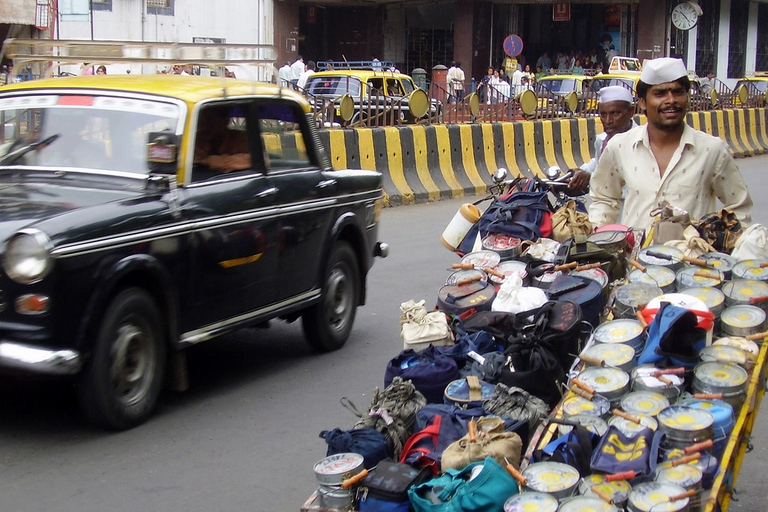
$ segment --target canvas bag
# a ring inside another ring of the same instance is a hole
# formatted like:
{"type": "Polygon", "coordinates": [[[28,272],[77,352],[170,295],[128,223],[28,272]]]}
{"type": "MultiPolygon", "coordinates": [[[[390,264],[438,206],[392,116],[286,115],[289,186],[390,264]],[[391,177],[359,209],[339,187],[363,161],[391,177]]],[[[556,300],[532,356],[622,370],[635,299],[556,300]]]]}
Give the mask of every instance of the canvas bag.
{"type": "Polygon", "coordinates": [[[611,425],[602,437],[593,452],[590,464],[592,471],[601,472],[610,474],[628,471],[634,471],[638,477],[646,477],[651,475],[655,472],[656,462],[658,455],[659,446],[663,438],[663,433],[659,431],[655,433],[649,428],[642,429],[631,437],[624,434],[616,426],[611,425]]]}
{"type": "Polygon", "coordinates": [[[451,382],[459,378],[459,372],[456,362],[438,351],[436,347],[431,346],[424,350],[417,352],[411,349],[403,350],[394,358],[389,361],[386,368],[384,382],[386,387],[396,376],[410,381],[429,403],[439,403],[443,401],[443,394],[446,386],[451,382]]]}
{"type": "Polygon", "coordinates": [[[498,417],[483,417],[476,421],[478,429],[474,440],[469,433],[460,439],[450,444],[442,454],[442,470],[453,469],[461,469],[473,462],[482,461],[487,457],[491,457],[503,466],[509,463],[519,469],[522,453],[522,440],[516,432],[506,432],[504,420],[498,417]]]}
{"type": "Polygon", "coordinates": [[[567,239],[579,235],[587,236],[592,233],[593,227],[589,220],[588,214],[577,210],[575,200],[568,200],[566,204],[556,211],[552,217],[552,238],[558,242],[562,242],[567,239]]]}
{"type": "Polygon", "coordinates": [[[425,300],[417,302],[410,300],[401,304],[400,309],[401,336],[404,349],[422,350],[430,345],[439,346],[445,346],[453,344],[453,334],[448,323],[446,315],[440,311],[428,312],[424,306],[425,300]]]}
{"type": "Polygon", "coordinates": [[[711,328],[714,322],[714,315],[709,311],[695,311],[680,307],[667,302],[662,302],[657,310],[646,308],[641,313],[649,324],[648,335],[644,348],[638,358],[638,364],[657,364],[665,358],[670,358],[673,364],[691,368],[699,362],[699,352],[706,344],[707,330],[711,328]]]}
{"type": "Polygon", "coordinates": [[[364,456],[364,468],[371,468],[375,466],[382,460],[392,456],[389,442],[385,434],[373,428],[365,428],[342,431],[339,427],[332,430],[320,432],[319,436],[325,440],[328,446],[326,456],[342,453],[356,453],[364,456]]]}

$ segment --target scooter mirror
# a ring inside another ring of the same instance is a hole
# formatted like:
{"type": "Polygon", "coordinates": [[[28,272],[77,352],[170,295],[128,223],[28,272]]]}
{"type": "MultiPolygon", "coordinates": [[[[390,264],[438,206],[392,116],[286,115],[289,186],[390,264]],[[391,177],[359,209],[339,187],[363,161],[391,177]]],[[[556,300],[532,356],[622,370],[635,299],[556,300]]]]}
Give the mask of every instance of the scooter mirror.
{"type": "Polygon", "coordinates": [[[508,171],[504,168],[498,168],[493,174],[492,178],[495,183],[500,183],[504,181],[507,177],[508,171]]]}
{"type": "Polygon", "coordinates": [[[552,180],[557,179],[560,175],[561,171],[559,167],[555,166],[550,166],[545,172],[546,175],[548,179],[552,180]]]}

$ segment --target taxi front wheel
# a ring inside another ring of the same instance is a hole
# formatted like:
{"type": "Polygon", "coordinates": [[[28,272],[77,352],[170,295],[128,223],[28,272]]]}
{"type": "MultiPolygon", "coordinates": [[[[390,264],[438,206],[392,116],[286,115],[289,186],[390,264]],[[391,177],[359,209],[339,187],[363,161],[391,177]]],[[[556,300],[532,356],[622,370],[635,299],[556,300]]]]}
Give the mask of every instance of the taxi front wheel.
{"type": "Polygon", "coordinates": [[[306,310],[302,316],[303,329],[308,344],[316,350],[326,352],[336,350],[342,347],[348,338],[352,328],[359,300],[360,286],[360,273],[355,253],[347,242],[338,242],[333,247],[329,257],[324,276],[322,296],[321,301],[306,310]]]}
{"type": "Polygon", "coordinates": [[[165,366],[166,348],[158,305],[147,292],[138,288],[127,288],[114,296],[105,312],[97,332],[96,342],[89,361],[78,383],[78,394],[81,406],[86,416],[95,424],[116,429],[130,428],[144,422],[153,411],[161,391],[165,366]]]}

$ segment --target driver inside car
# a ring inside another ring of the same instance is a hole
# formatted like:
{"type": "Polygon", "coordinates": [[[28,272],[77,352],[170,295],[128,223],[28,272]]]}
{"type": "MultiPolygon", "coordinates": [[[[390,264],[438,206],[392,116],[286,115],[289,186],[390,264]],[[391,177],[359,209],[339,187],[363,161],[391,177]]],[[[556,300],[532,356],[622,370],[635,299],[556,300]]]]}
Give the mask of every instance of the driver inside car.
{"type": "Polygon", "coordinates": [[[230,107],[205,107],[200,114],[195,144],[194,165],[205,165],[210,170],[222,173],[251,169],[251,158],[248,146],[246,130],[235,130],[230,128],[230,107]]]}

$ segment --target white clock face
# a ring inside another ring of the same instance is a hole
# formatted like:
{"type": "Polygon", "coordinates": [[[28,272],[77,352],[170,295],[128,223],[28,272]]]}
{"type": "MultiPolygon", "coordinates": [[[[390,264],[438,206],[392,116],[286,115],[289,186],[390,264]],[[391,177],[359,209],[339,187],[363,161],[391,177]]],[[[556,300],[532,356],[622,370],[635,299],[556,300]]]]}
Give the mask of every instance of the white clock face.
{"type": "Polygon", "coordinates": [[[673,10],[671,18],[674,26],[681,30],[688,30],[692,28],[696,25],[698,18],[696,7],[689,2],[685,2],[677,5],[673,10]]]}

